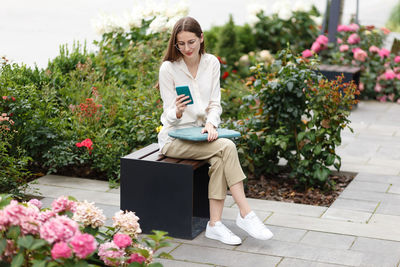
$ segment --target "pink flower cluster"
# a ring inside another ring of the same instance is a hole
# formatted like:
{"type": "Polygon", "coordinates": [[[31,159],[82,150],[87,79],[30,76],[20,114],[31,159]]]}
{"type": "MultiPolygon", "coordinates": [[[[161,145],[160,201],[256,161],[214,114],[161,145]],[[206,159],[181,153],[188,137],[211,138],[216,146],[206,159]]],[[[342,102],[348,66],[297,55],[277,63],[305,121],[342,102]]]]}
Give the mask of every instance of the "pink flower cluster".
{"type": "Polygon", "coordinates": [[[107,242],[105,243],[100,245],[99,248],[98,254],[101,260],[108,266],[120,266],[123,262],[123,257],[125,256],[125,252],[124,249],[119,248],[114,242],[107,242]]]}
{"type": "Polygon", "coordinates": [[[37,219],[39,214],[39,209],[28,206],[20,205],[17,201],[13,200],[2,210],[0,210],[0,230],[4,230],[10,226],[20,226],[21,231],[24,235],[31,234],[35,234],[39,233],[40,223],[37,219]]]}
{"type": "Polygon", "coordinates": [[[75,201],[70,200],[66,197],[64,196],[59,197],[59,198],[52,202],[51,207],[52,205],[52,211],[56,213],[58,213],[68,211],[75,212],[76,210],[76,205],[77,205],[75,201]]]}
{"type": "Polygon", "coordinates": [[[360,48],[357,47],[357,48],[352,49],[354,59],[359,61],[364,62],[368,56],[367,52],[366,52],[360,48]]]}
{"type": "Polygon", "coordinates": [[[97,246],[97,243],[95,239],[92,235],[85,233],[84,234],[78,233],[72,239],[70,243],[72,247],[74,252],[77,256],[78,258],[83,259],[87,257],[96,250],[97,246]]]}
{"type": "Polygon", "coordinates": [[[360,26],[354,23],[353,23],[349,25],[338,25],[337,30],[339,32],[354,32],[358,31],[360,27],[358,27],[360,26]]]}
{"type": "Polygon", "coordinates": [[[51,218],[43,224],[40,230],[40,237],[50,243],[61,242],[69,242],[75,235],[79,233],[79,227],[77,223],[71,219],[64,215],[61,216],[57,215],[51,218]]]}

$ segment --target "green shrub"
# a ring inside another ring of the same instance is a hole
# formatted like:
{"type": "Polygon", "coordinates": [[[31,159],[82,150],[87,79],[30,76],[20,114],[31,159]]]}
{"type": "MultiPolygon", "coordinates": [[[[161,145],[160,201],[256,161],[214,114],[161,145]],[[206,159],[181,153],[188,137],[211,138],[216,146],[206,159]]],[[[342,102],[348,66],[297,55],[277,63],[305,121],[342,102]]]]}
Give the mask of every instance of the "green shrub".
{"type": "Polygon", "coordinates": [[[260,64],[255,69],[257,79],[254,83],[255,94],[247,97],[247,106],[254,111],[248,118],[239,121],[235,126],[241,129],[243,137],[240,141],[239,150],[244,166],[257,175],[279,171],[278,163],[280,158],[286,159],[292,177],[297,177],[299,182],[308,186],[322,186],[329,185],[328,177],[330,173],[328,167],[334,165],[338,170],[340,166],[340,157],[336,154],[335,149],[341,142],[340,131],[349,124],[348,118],[351,107],[355,102],[356,89],[354,85],[342,84],[340,79],[331,83],[324,80],[315,73],[316,66],[314,61],[308,62],[302,58],[294,56],[289,49],[280,52],[278,58],[271,66],[267,73],[260,64]]]}
{"type": "Polygon", "coordinates": [[[228,65],[233,66],[234,64],[239,58],[241,54],[240,52],[241,50],[236,31],[235,26],[232,15],[230,15],[229,20],[221,29],[218,40],[217,45],[217,54],[226,60],[228,65]]]}
{"type": "Polygon", "coordinates": [[[397,1],[399,2],[395,5],[390,14],[390,16],[386,24],[387,27],[392,31],[396,32],[400,32],[400,1],[397,1]]]}

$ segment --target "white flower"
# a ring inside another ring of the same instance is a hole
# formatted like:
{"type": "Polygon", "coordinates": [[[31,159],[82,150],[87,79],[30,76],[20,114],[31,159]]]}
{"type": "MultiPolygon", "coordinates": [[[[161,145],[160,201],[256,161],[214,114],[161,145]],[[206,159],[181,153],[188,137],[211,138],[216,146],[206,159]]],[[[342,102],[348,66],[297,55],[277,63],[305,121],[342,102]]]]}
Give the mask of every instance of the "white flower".
{"type": "Polygon", "coordinates": [[[286,0],[278,0],[280,1],[276,1],[272,7],[272,13],[276,14],[277,13],[281,12],[282,10],[286,10],[291,11],[291,7],[292,7],[291,3],[286,0]]]}
{"type": "Polygon", "coordinates": [[[182,17],[175,16],[177,17],[173,17],[169,19],[166,25],[167,29],[172,30],[177,21],[182,17]]]}
{"type": "Polygon", "coordinates": [[[85,200],[84,202],[78,202],[77,205],[76,210],[74,214],[72,219],[83,224],[86,228],[86,226],[90,226],[94,228],[97,228],[103,226],[105,222],[106,218],[104,215],[102,210],[94,206],[94,203],[91,203],[85,200]]]}
{"type": "Polygon", "coordinates": [[[289,9],[281,9],[278,13],[278,17],[282,20],[288,20],[290,19],[292,15],[292,11],[289,9]]]}
{"type": "Polygon", "coordinates": [[[168,18],[164,16],[157,16],[151,23],[149,26],[149,33],[157,33],[165,31],[168,29],[167,26],[167,24],[168,18]]]}
{"type": "Polygon", "coordinates": [[[127,24],[128,24],[130,28],[139,28],[142,26],[142,22],[143,16],[142,18],[141,10],[139,9],[133,9],[132,12],[128,13],[127,18],[127,24]]]}
{"type": "Polygon", "coordinates": [[[293,5],[292,11],[293,11],[310,12],[312,8],[312,4],[309,1],[299,0],[293,5]]]}
{"type": "Polygon", "coordinates": [[[310,17],[316,24],[317,25],[322,25],[323,19],[323,17],[319,16],[310,16],[310,17]]]}
{"type": "Polygon", "coordinates": [[[271,55],[269,51],[267,50],[263,50],[259,52],[259,56],[262,61],[265,61],[270,59],[271,57],[271,55]]]}
{"type": "Polygon", "coordinates": [[[265,9],[264,5],[263,5],[259,3],[254,2],[246,6],[247,12],[248,14],[253,15],[257,15],[259,12],[264,11],[265,11],[265,9]]]}
{"type": "Polygon", "coordinates": [[[137,238],[135,237],[142,232],[140,228],[140,226],[138,222],[139,218],[136,216],[134,212],[128,212],[124,213],[123,211],[120,211],[115,213],[114,217],[112,218],[113,222],[113,227],[116,227],[120,229],[121,233],[127,234],[133,238],[137,238]]]}

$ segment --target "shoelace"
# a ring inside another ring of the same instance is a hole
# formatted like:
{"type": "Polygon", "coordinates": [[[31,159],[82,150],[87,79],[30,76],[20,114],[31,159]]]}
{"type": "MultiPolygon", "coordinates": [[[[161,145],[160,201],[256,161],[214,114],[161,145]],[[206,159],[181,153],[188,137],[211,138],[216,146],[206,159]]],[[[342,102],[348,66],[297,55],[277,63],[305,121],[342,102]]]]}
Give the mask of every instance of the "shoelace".
{"type": "Polygon", "coordinates": [[[255,215],[254,213],[250,215],[249,218],[252,222],[254,222],[255,227],[259,230],[265,229],[265,225],[263,223],[256,215],[256,213],[255,215]]]}

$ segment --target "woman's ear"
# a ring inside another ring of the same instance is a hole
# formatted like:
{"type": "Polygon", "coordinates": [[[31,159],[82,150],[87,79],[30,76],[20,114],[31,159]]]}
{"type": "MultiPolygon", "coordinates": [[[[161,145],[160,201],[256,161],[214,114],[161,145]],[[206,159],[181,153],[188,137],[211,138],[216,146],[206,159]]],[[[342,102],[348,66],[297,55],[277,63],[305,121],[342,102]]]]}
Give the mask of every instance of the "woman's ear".
{"type": "Polygon", "coordinates": [[[204,37],[203,33],[201,33],[200,42],[201,43],[203,43],[204,39],[204,37]]]}

